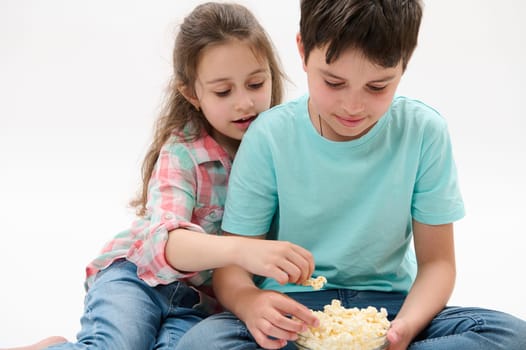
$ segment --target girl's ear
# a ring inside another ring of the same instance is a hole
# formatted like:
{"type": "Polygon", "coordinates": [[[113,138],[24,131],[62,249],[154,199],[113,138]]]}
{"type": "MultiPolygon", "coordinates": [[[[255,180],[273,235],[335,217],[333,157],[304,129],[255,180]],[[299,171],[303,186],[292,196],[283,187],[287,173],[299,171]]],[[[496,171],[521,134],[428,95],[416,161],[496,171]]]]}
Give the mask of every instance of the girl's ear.
{"type": "Polygon", "coordinates": [[[184,85],[178,85],[177,89],[179,90],[179,91],[187,101],[193,105],[198,112],[200,109],[200,103],[195,94],[188,86],[184,85]]]}

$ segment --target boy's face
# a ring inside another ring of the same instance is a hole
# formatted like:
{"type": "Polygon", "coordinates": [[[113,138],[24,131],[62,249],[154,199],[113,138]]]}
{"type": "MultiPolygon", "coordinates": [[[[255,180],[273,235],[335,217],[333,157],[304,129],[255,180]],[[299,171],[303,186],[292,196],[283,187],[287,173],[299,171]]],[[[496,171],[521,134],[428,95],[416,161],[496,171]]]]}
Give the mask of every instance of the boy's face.
{"type": "Polygon", "coordinates": [[[339,57],[329,65],[325,62],[326,48],[317,48],[311,51],[307,63],[304,59],[304,53],[300,36],[298,36],[298,46],[307,76],[310,96],[309,103],[309,113],[314,127],[320,132],[320,117],[321,119],[323,136],[334,141],[346,141],[359,138],[367,133],[385,113],[389,108],[403,72],[401,61],[396,67],[386,68],[374,64],[362,55],[361,51],[350,49],[341,53],[339,57]]]}

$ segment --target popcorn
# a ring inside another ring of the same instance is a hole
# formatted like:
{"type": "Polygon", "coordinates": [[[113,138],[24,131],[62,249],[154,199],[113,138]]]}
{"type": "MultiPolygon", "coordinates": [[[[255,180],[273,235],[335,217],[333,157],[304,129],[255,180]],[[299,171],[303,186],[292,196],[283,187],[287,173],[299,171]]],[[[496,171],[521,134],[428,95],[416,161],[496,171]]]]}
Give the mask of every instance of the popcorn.
{"type": "Polygon", "coordinates": [[[316,278],[310,278],[301,284],[304,286],[311,286],[314,290],[318,290],[322,288],[327,282],[327,279],[323,276],[319,276],[316,278]]]}
{"type": "Polygon", "coordinates": [[[385,344],[387,331],[390,326],[390,323],[387,318],[387,312],[385,308],[381,308],[379,312],[375,307],[370,306],[363,309],[353,308],[347,309],[341,306],[341,301],[334,299],[330,305],[325,305],[324,311],[312,311],[315,316],[319,319],[320,323],[318,328],[310,327],[304,332],[300,333],[296,344],[306,349],[315,350],[369,350],[381,348],[385,344]]]}

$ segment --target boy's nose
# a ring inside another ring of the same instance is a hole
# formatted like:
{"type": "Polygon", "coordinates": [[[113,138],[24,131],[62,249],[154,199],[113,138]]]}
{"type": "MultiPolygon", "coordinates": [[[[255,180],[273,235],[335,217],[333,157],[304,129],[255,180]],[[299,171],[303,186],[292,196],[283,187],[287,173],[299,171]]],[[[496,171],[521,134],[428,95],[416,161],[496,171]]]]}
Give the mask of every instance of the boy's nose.
{"type": "Polygon", "coordinates": [[[355,115],[360,113],[364,111],[365,107],[365,105],[363,101],[363,99],[359,92],[351,92],[345,96],[345,99],[343,104],[343,108],[345,112],[349,115],[355,115]]]}

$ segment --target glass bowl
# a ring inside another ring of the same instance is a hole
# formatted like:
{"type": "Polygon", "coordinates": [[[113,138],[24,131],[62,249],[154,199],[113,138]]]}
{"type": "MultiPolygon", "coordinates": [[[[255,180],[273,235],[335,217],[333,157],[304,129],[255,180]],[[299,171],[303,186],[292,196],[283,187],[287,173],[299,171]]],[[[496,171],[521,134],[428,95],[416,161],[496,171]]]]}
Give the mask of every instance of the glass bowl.
{"type": "MultiPolygon", "coordinates": [[[[378,338],[370,342],[375,344],[371,348],[366,350],[384,350],[388,348],[389,344],[388,339],[387,341],[386,335],[378,338]]],[[[306,338],[301,335],[300,334],[298,340],[294,342],[295,346],[300,350],[315,350],[303,345],[306,341],[306,338]]],[[[318,350],[319,349],[328,350],[333,350],[329,346],[325,346],[321,343],[316,346],[318,350]]],[[[342,343],[340,349],[353,349],[352,345],[350,346],[346,346],[342,343]]],[[[366,348],[356,346],[360,349],[364,349],[366,348]]]]}

